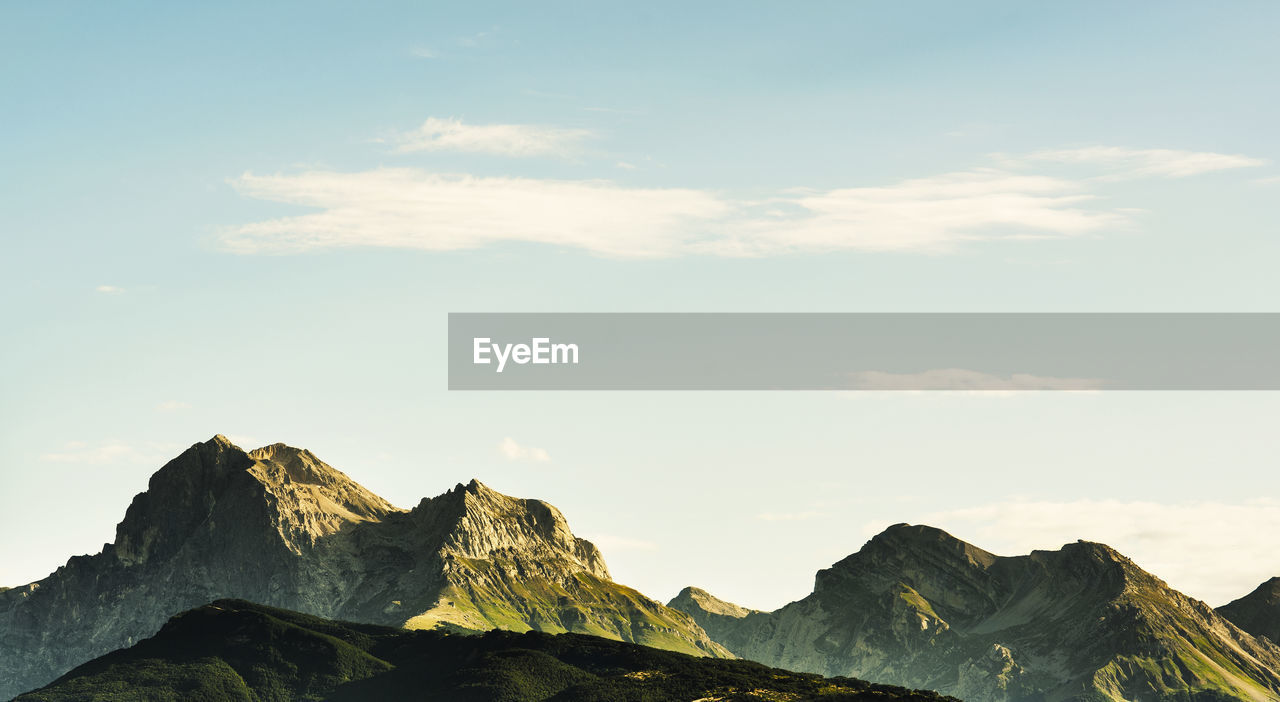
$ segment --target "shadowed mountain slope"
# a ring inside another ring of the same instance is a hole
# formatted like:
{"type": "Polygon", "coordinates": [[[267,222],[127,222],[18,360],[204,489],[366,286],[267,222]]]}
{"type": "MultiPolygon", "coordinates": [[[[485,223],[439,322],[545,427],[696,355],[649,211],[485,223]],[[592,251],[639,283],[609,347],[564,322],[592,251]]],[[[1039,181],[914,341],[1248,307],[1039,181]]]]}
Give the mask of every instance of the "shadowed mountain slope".
{"type": "Polygon", "coordinates": [[[1218,608],[1217,612],[1242,629],[1257,636],[1264,636],[1274,643],[1280,643],[1280,576],[1265,582],[1248,595],[1218,608]]]}
{"type": "Polygon", "coordinates": [[[224,600],[175,616],[152,638],[84,664],[45,688],[17,698],[23,702],[207,700],[381,700],[432,699],[480,702],[662,700],[832,700],[892,702],[942,702],[947,698],[849,679],[831,679],[773,669],[754,662],[697,657],[589,636],[495,631],[482,635],[463,635],[432,631],[412,631],[329,620],[236,600],[224,600]]]}
{"type": "Polygon", "coordinates": [[[737,612],[712,597],[677,597],[670,605],[688,612],[718,641],[738,655],[771,665],[829,675],[847,675],[942,692],[977,702],[1084,700],[1280,700],[1280,647],[1240,630],[1203,603],[1184,596],[1105,545],[1082,542],[1018,557],[999,557],[928,526],[893,525],[858,551],[817,575],[813,594],[773,612],[737,612]]]}
{"type": "Polygon", "coordinates": [[[76,665],[154,633],[171,615],[220,598],[239,598],[323,616],[397,626],[467,630],[505,629],[587,633],[695,654],[728,657],[685,613],[670,609],[612,580],[600,552],[590,542],[574,537],[560,511],[545,502],[507,497],[475,481],[400,511],[305,450],[278,444],[246,453],[219,435],[184,452],[151,476],[147,491],[136,496],[118,527],[115,540],[94,556],[76,556],[44,580],[0,593],[0,700],[45,683],[76,665]]]}

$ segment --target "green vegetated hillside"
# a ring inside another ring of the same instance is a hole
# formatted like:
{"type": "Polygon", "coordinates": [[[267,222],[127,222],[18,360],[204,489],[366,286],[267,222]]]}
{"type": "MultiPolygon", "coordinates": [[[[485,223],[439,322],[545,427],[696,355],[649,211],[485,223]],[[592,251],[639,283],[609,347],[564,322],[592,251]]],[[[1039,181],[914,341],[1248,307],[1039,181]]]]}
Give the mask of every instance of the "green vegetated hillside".
{"type": "Polygon", "coordinates": [[[480,636],[409,630],[334,621],[236,600],[221,600],[174,617],[153,637],[80,666],[43,689],[19,696],[19,702],[66,702],[95,699],[103,702],[332,700],[337,701],[422,699],[481,702],[666,700],[743,701],[860,700],[883,702],[944,702],[947,697],[850,679],[791,673],[752,662],[698,657],[585,635],[495,631],[480,636]]]}
{"type": "Polygon", "coordinates": [[[974,702],[1044,702],[1280,700],[1280,649],[1270,640],[1247,633],[1203,603],[1183,595],[1104,544],[1082,542],[1018,557],[998,557],[935,528],[901,524],[887,529],[854,554],[818,573],[813,594],[771,613],[744,610],[691,587],[668,604],[691,614],[713,638],[739,656],[790,669],[833,675],[848,675],[913,687],[934,689],[974,702]]]}

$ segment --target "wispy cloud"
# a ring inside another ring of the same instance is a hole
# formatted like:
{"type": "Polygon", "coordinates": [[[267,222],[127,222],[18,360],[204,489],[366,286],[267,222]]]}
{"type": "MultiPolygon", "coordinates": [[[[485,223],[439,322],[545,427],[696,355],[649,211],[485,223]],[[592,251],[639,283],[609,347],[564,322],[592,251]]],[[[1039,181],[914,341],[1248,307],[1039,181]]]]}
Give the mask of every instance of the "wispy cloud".
{"type": "Polygon", "coordinates": [[[982,170],[902,182],[891,186],[781,194],[766,203],[734,201],[711,191],[675,188],[628,188],[606,181],[562,181],[441,175],[414,169],[382,169],[357,173],[311,172],[292,175],[243,175],[234,182],[238,190],[249,197],[317,208],[322,212],[256,222],[222,232],[221,245],[235,253],[285,253],[349,247],[382,247],[444,251],[476,248],[498,242],[531,242],[578,248],[602,256],[628,258],[704,255],[745,257],[843,250],[941,252],[966,241],[1053,236],[1076,236],[1127,223],[1124,213],[1084,208],[1090,196],[1079,193],[1076,185],[1067,181],[982,170]]]}
{"type": "Polygon", "coordinates": [[[456,45],[468,48],[477,48],[492,43],[495,39],[499,31],[499,27],[492,27],[490,30],[477,32],[473,34],[456,38],[456,45]]]}
{"type": "Polygon", "coordinates": [[[170,400],[159,403],[157,406],[158,411],[171,412],[183,410],[192,408],[190,404],[186,402],[174,400],[170,400]]]}
{"type": "MultiPolygon", "coordinates": [[[[843,251],[951,252],[966,242],[1076,237],[1133,227],[1135,210],[1106,205],[1098,193],[1098,178],[1070,178],[1020,172],[1029,164],[1077,160],[1110,175],[1118,172],[1112,162],[1137,175],[1179,177],[1254,161],[1245,157],[1164,150],[1098,149],[1038,153],[1006,161],[1005,168],[983,167],[886,184],[825,190],[789,189],[747,201],[710,189],[626,187],[606,180],[556,180],[440,174],[413,168],[388,168],[352,173],[320,171],[267,175],[244,174],[232,182],[242,194],[257,199],[315,208],[319,212],[250,223],[220,232],[221,246],[237,254],[284,253],[352,247],[378,247],[440,251],[473,249],[501,242],[526,242],[573,248],[613,258],[649,258],[693,255],[751,257],[843,251]]],[[[401,146],[410,150],[444,148],[524,155],[555,152],[581,136],[575,131],[512,125],[471,126],[448,120],[432,120],[401,146]]]]}
{"type": "Polygon", "coordinates": [[[95,288],[96,292],[110,295],[124,293],[124,288],[112,285],[100,285],[95,288]]]}
{"type": "Polygon", "coordinates": [[[952,391],[990,392],[1007,393],[1030,391],[1087,391],[1098,390],[1103,387],[1103,381],[1098,379],[1045,376],[1021,373],[1000,375],[959,368],[929,370],[917,373],[892,373],[876,371],[859,371],[851,374],[850,383],[852,388],[860,390],[952,391]]]}
{"type": "Polygon", "coordinates": [[[763,204],[770,208],[744,220],[708,248],[725,254],[762,255],[791,252],[821,252],[843,250],[943,252],[962,242],[996,239],[1075,236],[1125,224],[1127,218],[1122,212],[1086,207],[1095,196],[1084,192],[1081,184],[1064,179],[1012,173],[988,167],[924,178],[908,180],[886,186],[849,188],[826,191],[789,191],[763,204]]]}
{"type": "Polygon", "coordinates": [[[1043,150],[1007,160],[1012,163],[1027,162],[1044,162],[1102,167],[1108,171],[1107,177],[1147,177],[1180,178],[1225,170],[1266,165],[1266,160],[1242,155],[1167,149],[1137,149],[1109,146],[1093,146],[1073,149],[1043,150]]]}
{"type": "Polygon", "coordinates": [[[394,139],[396,151],[403,153],[426,151],[452,151],[493,154],[517,157],[556,155],[564,156],[573,153],[582,141],[593,136],[590,130],[521,124],[467,124],[457,119],[433,118],[428,119],[416,129],[399,135],[394,139]]]}
{"type": "MultiPolygon", "coordinates": [[[[1280,574],[1280,558],[1276,557],[1273,535],[1280,530],[1280,500],[1264,499],[1242,502],[1197,501],[1180,504],[1115,500],[1043,501],[1014,500],[923,515],[919,521],[945,529],[985,549],[1008,555],[1027,553],[1034,549],[1053,549],[1078,539],[1107,543],[1176,588],[1218,606],[1247,593],[1264,580],[1280,574]]],[[[867,525],[873,533],[887,524],[867,525]]]]}
{"type": "Polygon", "coordinates": [[[507,459],[513,461],[542,463],[551,461],[548,452],[541,448],[521,445],[510,437],[505,437],[498,445],[498,452],[507,459]]]}
{"type": "Polygon", "coordinates": [[[294,175],[258,176],[247,174],[236,180],[236,188],[253,198],[318,207],[322,212],[253,223],[224,232],[220,240],[227,249],[239,253],[292,253],[311,250],[364,246],[444,251],[475,248],[501,241],[532,242],[584,249],[600,255],[619,257],[661,257],[686,248],[685,236],[700,223],[727,215],[730,206],[714,196],[698,190],[625,188],[605,181],[560,181],[439,175],[412,169],[382,169],[360,173],[313,172],[294,175]]]}
{"type": "Polygon", "coordinates": [[[439,53],[429,48],[418,46],[420,47],[414,47],[409,50],[410,55],[416,58],[427,59],[439,58],[439,53]]]}

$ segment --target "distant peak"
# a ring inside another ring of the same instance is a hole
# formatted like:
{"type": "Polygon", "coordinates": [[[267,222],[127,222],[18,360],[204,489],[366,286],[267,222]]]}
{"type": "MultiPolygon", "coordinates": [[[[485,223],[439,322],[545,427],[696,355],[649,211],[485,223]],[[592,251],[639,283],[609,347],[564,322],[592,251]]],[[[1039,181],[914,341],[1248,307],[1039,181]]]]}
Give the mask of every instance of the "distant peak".
{"type": "Polygon", "coordinates": [[[478,480],[473,478],[466,483],[457,483],[451,493],[458,495],[469,495],[477,497],[484,496],[495,496],[508,497],[499,493],[478,480]]]}
{"type": "Polygon", "coordinates": [[[1129,559],[1119,552],[1105,543],[1081,540],[1062,546],[1061,552],[1087,557],[1093,560],[1107,562],[1114,562],[1123,564],[1130,563],[1129,559]]]}
{"type": "Polygon", "coordinates": [[[740,619],[758,611],[749,609],[721,599],[700,588],[689,586],[681,590],[679,594],[669,602],[667,606],[692,614],[691,610],[695,607],[703,612],[740,619]]]}
{"type": "Polygon", "coordinates": [[[220,433],[215,435],[206,441],[194,444],[192,448],[200,447],[219,450],[234,449],[240,449],[226,436],[220,433]]]}
{"type": "Polygon", "coordinates": [[[861,550],[837,563],[833,568],[839,570],[851,567],[864,567],[874,564],[879,568],[883,565],[917,561],[924,558],[936,564],[947,563],[964,568],[976,567],[984,569],[995,563],[999,557],[976,546],[962,540],[941,529],[926,525],[915,525],[900,523],[889,527],[869,540],[861,550]]]}
{"type": "Polygon", "coordinates": [[[324,464],[312,452],[306,449],[294,447],[281,442],[271,444],[255,449],[248,454],[256,460],[276,460],[284,458],[304,457],[312,462],[324,464]]]}
{"type": "Polygon", "coordinates": [[[964,541],[941,529],[927,525],[916,525],[900,523],[888,527],[869,542],[869,546],[878,542],[898,548],[938,548],[968,555],[972,560],[982,563],[988,563],[996,558],[996,556],[974,545],[964,541]]]}

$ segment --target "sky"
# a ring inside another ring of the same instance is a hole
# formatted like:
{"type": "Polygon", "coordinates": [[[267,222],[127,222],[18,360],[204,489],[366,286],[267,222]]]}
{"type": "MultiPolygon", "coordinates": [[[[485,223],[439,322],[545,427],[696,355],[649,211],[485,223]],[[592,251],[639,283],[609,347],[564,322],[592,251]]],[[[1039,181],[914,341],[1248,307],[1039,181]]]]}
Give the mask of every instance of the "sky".
{"type": "Polygon", "coordinates": [[[617,579],[663,601],[690,583],[750,607],[771,609],[809,593],[814,576],[893,522],[930,523],[1005,556],[1085,538],[1109,543],[1176,587],[1218,606],[1280,572],[1271,537],[1280,525],[1275,393],[452,393],[446,390],[445,333],[448,312],[905,312],[1276,312],[1280,175],[1280,49],[1274,41],[1280,6],[1270,2],[996,3],[466,3],[227,3],[6,3],[0,11],[0,491],[0,586],[36,581],[76,554],[98,552],[150,474],[189,445],[222,432],[246,449],[278,441],[304,447],[403,508],[475,477],[504,492],[558,505],[577,533],[598,543],[617,579]]]}

